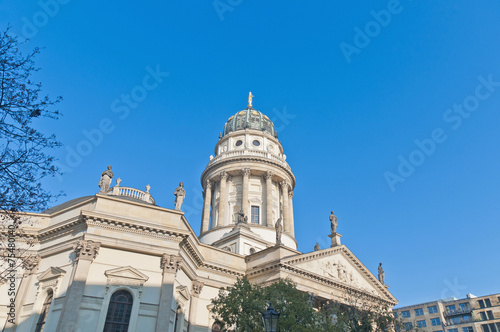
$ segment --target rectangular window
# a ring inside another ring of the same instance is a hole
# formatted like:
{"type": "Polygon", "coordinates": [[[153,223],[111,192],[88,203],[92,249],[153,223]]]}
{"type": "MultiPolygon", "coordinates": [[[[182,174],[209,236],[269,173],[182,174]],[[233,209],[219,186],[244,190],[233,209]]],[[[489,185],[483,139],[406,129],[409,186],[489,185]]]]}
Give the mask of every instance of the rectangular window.
{"type": "Polygon", "coordinates": [[[405,329],[408,330],[409,330],[413,328],[413,324],[410,322],[404,323],[405,325],[405,329]]]}
{"type": "Polygon", "coordinates": [[[403,318],[407,318],[411,317],[410,311],[408,310],[402,312],[402,316],[403,318]]]}
{"type": "Polygon", "coordinates": [[[432,318],[431,321],[432,326],[437,326],[441,325],[440,319],[439,317],[437,318],[432,318]]]}
{"type": "Polygon", "coordinates": [[[422,308],[419,308],[415,309],[415,314],[416,316],[420,316],[424,315],[423,310],[422,308]]]}
{"type": "Polygon", "coordinates": [[[455,325],[460,323],[460,321],[459,317],[453,317],[449,319],[449,322],[452,324],[450,325],[455,325]]]}
{"type": "Polygon", "coordinates": [[[438,306],[429,306],[428,309],[429,313],[436,313],[438,312],[437,307],[438,306]]]}
{"type": "Polygon", "coordinates": [[[481,308],[485,308],[484,301],[482,300],[478,300],[479,307],[481,308]]]}
{"type": "Polygon", "coordinates": [[[454,329],[448,329],[448,332],[458,332],[458,329],[456,328],[452,328],[454,329]]]}
{"type": "Polygon", "coordinates": [[[492,311],[487,311],[486,314],[487,312],[488,319],[489,319],[493,320],[494,318],[492,311]]]}
{"type": "Polygon", "coordinates": [[[485,299],[484,302],[485,300],[486,307],[491,307],[492,306],[491,303],[490,299],[485,299]]]}
{"type": "Polygon", "coordinates": [[[489,329],[488,325],[486,324],[482,324],[484,325],[481,325],[483,332],[490,332],[489,329]]]}
{"type": "Polygon", "coordinates": [[[456,310],[456,306],[454,305],[448,305],[450,306],[446,306],[447,311],[454,311],[456,310]]]}
{"type": "Polygon", "coordinates": [[[469,326],[470,327],[464,327],[462,328],[462,332],[474,332],[473,327],[469,326]]]}
{"type": "Polygon", "coordinates": [[[496,324],[492,323],[490,325],[489,323],[490,331],[492,332],[496,332],[495,329],[496,331],[495,325],[496,324]]]}
{"type": "Polygon", "coordinates": [[[426,322],[425,320],[419,320],[421,321],[417,321],[417,324],[419,328],[427,327],[426,322]]]}
{"type": "Polygon", "coordinates": [[[466,303],[460,303],[460,307],[462,310],[466,310],[468,308],[468,304],[466,303]]]}
{"type": "Polygon", "coordinates": [[[479,313],[481,317],[481,320],[487,320],[486,313],[485,312],[481,312],[479,313]]]}
{"type": "Polygon", "coordinates": [[[251,223],[258,224],[259,224],[259,206],[251,206],[251,223]]]}

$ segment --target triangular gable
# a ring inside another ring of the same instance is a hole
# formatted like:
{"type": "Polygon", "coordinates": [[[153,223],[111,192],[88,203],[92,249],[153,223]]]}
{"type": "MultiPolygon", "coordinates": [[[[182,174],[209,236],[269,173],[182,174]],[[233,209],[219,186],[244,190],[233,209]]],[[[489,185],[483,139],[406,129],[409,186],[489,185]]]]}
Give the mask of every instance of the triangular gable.
{"type": "Polygon", "coordinates": [[[105,271],[104,273],[108,279],[131,279],[136,280],[142,283],[146,282],[149,278],[148,276],[142,273],[136,269],[130,266],[124,266],[126,267],[122,267],[109,270],[105,271]]]}
{"type": "Polygon", "coordinates": [[[66,271],[60,268],[51,266],[40,275],[37,279],[41,282],[49,280],[54,279],[61,277],[65,275],[66,271]]]}
{"type": "Polygon", "coordinates": [[[381,284],[378,280],[355,256],[348,248],[343,245],[336,247],[322,250],[293,257],[283,260],[283,263],[293,266],[296,269],[302,270],[306,273],[311,273],[357,289],[361,290],[365,293],[382,298],[390,302],[396,303],[397,301],[388,290],[386,286],[381,284]]]}

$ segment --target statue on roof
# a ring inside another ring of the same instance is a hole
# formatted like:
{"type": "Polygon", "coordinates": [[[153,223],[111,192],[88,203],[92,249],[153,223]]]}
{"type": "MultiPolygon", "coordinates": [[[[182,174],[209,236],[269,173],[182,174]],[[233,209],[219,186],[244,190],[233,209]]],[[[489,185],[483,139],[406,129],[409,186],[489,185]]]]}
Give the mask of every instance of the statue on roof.
{"type": "Polygon", "coordinates": [[[337,218],[334,214],[334,211],[331,211],[331,214],[329,218],[331,223],[331,234],[336,234],[336,229],[338,224],[337,222],[337,218]]]}
{"type": "Polygon", "coordinates": [[[317,242],[316,245],[314,247],[314,251],[318,251],[321,250],[320,246],[317,242]]]}
{"type": "Polygon", "coordinates": [[[385,273],[382,267],[382,263],[379,263],[378,272],[378,278],[380,282],[384,285],[385,285],[385,273]]]}
{"type": "Polygon", "coordinates": [[[249,93],[248,102],[248,106],[246,106],[250,109],[252,109],[252,98],[254,97],[250,91],[249,93]]]}
{"type": "Polygon", "coordinates": [[[175,202],[175,210],[181,210],[181,206],[183,203],[185,196],[186,192],[183,186],[183,182],[180,182],[179,186],[178,186],[174,192],[175,197],[176,195],[175,202]]]}
{"type": "Polygon", "coordinates": [[[114,175],[112,171],[111,170],[112,166],[108,166],[106,171],[105,171],[101,174],[101,178],[99,183],[98,185],[100,188],[99,194],[107,194],[110,188],[111,182],[114,175]]]}
{"type": "Polygon", "coordinates": [[[246,217],[245,215],[241,209],[240,210],[238,213],[237,218],[237,224],[242,223],[247,223],[248,219],[247,215],[246,217]]]}
{"type": "Polygon", "coordinates": [[[280,245],[281,243],[281,238],[283,230],[281,222],[282,220],[281,216],[276,222],[275,224],[276,238],[276,245],[280,245]]]}

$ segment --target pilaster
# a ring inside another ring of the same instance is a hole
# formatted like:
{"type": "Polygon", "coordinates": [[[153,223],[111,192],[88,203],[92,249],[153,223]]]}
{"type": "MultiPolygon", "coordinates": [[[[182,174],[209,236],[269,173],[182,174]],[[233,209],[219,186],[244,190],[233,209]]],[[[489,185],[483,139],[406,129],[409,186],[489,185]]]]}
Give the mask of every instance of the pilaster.
{"type": "Polygon", "coordinates": [[[287,181],[281,181],[280,183],[282,190],[283,213],[283,217],[284,221],[283,224],[284,232],[291,234],[290,233],[290,226],[289,209],[289,205],[288,207],[289,197],[288,192],[289,182],[287,181]]]}
{"type": "Polygon", "coordinates": [[[158,314],[156,324],[156,331],[169,331],[168,327],[170,320],[174,298],[174,285],[176,274],[180,266],[182,260],[180,256],[169,254],[164,254],[161,259],[160,266],[162,270],[162,283],[160,291],[160,300],[158,314]]]}
{"type": "Polygon", "coordinates": [[[249,191],[249,180],[251,171],[249,168],[245,168],[241,170],[242,178],[242,203],[241,208],[244,214],[247,216],[249,215],[249,201],[248,197],[249,191]]]}
{"type": "Polygon", "coordinates": [[[271,172],[267,172],[264,176],[266,181],[266,222],[267,226],[271,227],[273,226],[272,213],[272,179],[275,173],[271,172]]]}
{"type": "Polygon", "coordinates": [[[66,294],[63,307],[57,327],[57,331],[71,331],[76,328],[76,324],[78,317],[78,312],[85,288],[90,266],[100,250],[100,243],[89,240],[80,240],[74,245],[74,250],[76,255],[74,267],[71,274],[70,281],[66,294]]]}
{"type": "Polygon", "coordinates": [[[227,202],[226,188],[226,184],[228,175],[226,171],[221,171],[220,174],[220,194],[219,198],[218,217],[217,226],[224,226],[225,224],[225,214],[227,202]]]}
{"type": "Polygon", "coordinates": [[[208,180],[206,181],[205,190],[204,204],[203,213],[203,218],[201,228],[201,234],[209,230],[210,211],[212,194],[211,190],[212,186],[211,182],[212,181],[208,180]]]}

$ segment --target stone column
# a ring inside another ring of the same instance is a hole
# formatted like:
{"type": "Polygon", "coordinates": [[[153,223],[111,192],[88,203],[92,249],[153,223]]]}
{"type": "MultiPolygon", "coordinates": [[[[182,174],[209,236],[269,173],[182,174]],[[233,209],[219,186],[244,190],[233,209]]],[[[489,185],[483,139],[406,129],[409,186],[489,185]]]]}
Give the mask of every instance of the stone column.
{"type": "Polygon", "coordinates": [[[249,216],[249,206],[248,208],[249,201],[248,197],[249,189],[249,179],[251,170],[249,168],[245,168],[241,170],[243,180],[242,183],[242,201],[241,208],[245,216],[249,216]]]}
{"type": "Polygon", "coordinates": [[[101,244],[90,240],[79,240],[75,246],[75,251],[76,255],[75,264],[70,278],[70,282],[66,293],[62,310],[56,331],[72,331],[76,329],[76,324],[78,317],[79,309],[83,296],[90,267],[91,264],[97,255],[101,244]]]}
{"type": "Polygon", "coordinates": [[[289,233],[290,233],[290,226],[288,201],[289,201],[288,188],[289,184],[288,181],[281,181],[280,184],[282,188],[282,192],[283,204],[282,208],[283,210],[283,224],[284,232],[289,233]]]}
{"type": "Polygon", "coordinates": [[[192,286],[192,290],[191,294],[192,294],[190,305],[189,320],[189,328],[188,332],[194,332],[197,325],[197,320],[196,322],[197,314],[197,310],[198,306],[199,296],[201,293],[204,283],[197,280],[194,280],[192,286]]]}
{"type": "Polygon", "coordinates": [[[23,307],[25,303],[28,292],[31,286],[35,284],[33,280],[38,269],[41,258],[38,254],[34,255],[30,255],[24,259],[22,263],[24,270],[23,277],[20,282],[16,296],[15,300],[16,316],[15,320],[15,324],[9,323],[8,316],[4,328],[5,331],[14,332],[19,323],[19,318],[22,314],[23,307]]]}
{"type": "Polygon", "coordinates": [[[174,285],[176,274],[180,266],[181,260],[180,256],[168,254],[164,254],[161,259],[160,266],[162,270],[162,283],[160,291],[160,298],[158,314],[156,324],[156,331],[168,331],[174,298],[174,285]]]}
{"type": "Polygon", "coordinates": [[[294,223],[293,204],[293,195],[294,195],[293,191],[290,191],[289,194],[289,222],[290,228],[289,227],[289,232],[294,238],[294,223]]]}
{"type": "Polygon", "coordinates": [[[266,174],[265,172],[266,188],[266,220],[267,226],[272,227],[274,222],[272,219],[272,180],[274,173],[272,172],[267,172],[266,174]]]}
{"type": "Polygon", "coordinates": [[[203,218],[201,228],[201,234],[209,230],[210,213],[211,201],[212,192],[211,191],[211,182],[212,181],[208,180],[206,181],[205,192],[204,203],[203,214],[203,218]]]}
{"type": "Polygon", "coordinates": [[[217,226],[224,226],[225,224],[225,217],[226,203],[227,205],[226,198],[226,182],[228,175],[226,171],[221,171],[220,174],[220,193],[219,200],[218,217],[217,226]]]}

